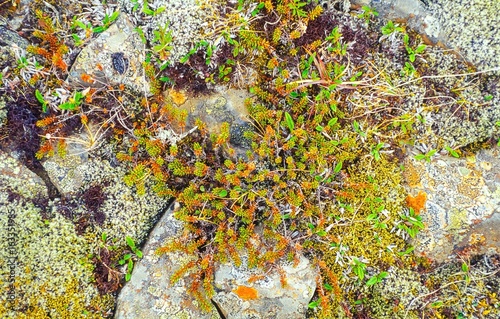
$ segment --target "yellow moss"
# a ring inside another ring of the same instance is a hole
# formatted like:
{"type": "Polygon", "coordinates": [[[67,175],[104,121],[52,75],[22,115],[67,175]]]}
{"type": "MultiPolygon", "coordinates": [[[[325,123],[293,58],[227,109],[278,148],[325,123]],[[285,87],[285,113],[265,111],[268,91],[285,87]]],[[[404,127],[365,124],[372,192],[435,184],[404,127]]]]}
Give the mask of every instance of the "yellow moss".
{"type": "Polygon", "coordinates": [[[316,318],[340,318],[345,317],[340,302],[348,300],[351,305],[359,298],[350,287],[356,279],[353,273],[344,278],[340,276],[349,273],[349,258],[343,258],[339,256],[348,256],[366,260],[366,264],[375,268],[384,267],[383,265],[393,265],[402,261],[409,267],[412,261],[410,257],[400,257],[397,253],[406,249],[406,244],[404,240],[391,231],[392,222],[399,219],[399,215],[405,206],[405,192],[401,184],[403,178],[398,163],[382,158],[379,162],[366,157],[349,169],[349,177],[345,186],[352,189],[344,189],[353,196],[347,202],[354,208],[351,212],[337,208],[335,214],[340,216],[346,222],[332,228],[330,232],[340,240],[334,248],[327,244],[322,245],[316,244],[315,248],[322,252],[324,261],[331,272],[339,276],[340,285],[343,291],[341,296],[330,296],[330,309],[323,311],[319,314],[315,314],[316,318]],[[387,228],[374,228],[373,223],[368,222],[366,218],[377,205],[384,205],[384,212],[379,212],[380,221],[387,224],[387,228]],[[369,198],[378,198],[375,206],[370,205],[369,198]],[[338,244],[349,249],[341,254],[338,244]]]}
{"type": "Polygon", "coordinates": [[[419,186],[421,182],[421,178],[417,168],[415,166],[412,159],[407,159],[404,163],[405,168],[403,172],[403,176],[405,180],[405,181],[409,186],[413,188],[419,186]]]}

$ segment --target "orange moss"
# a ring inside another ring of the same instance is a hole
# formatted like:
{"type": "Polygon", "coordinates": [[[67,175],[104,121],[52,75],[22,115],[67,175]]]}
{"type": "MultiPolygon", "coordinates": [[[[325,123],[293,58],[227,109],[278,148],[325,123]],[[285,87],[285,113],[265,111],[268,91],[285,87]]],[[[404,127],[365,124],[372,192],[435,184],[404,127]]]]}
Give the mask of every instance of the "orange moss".
{"type": "Polygon", "coordinates": [[[187,99],[187,98],[184,92],[180,91],[176,91],[172,89],[173,90],[170,90],[168,94],[171,99],[171,101],[175,104],[179,106],[185,103],[187,99]]]}
{"type": "Polygon", "coordinates": [[[414,212],[418,215],[421,211],[421,210],[425,208],[425,204],[427,199],[427,195],[425,192],[419,191],[419,193],[415,196],[408,195],[406,198],[406,203],[408,207],[413,208],[414,212]]]}
{"type": "Polygon", "coordinates": [[[254,300],[258,298],[258,293],[256,289],[251,287],[243,286],[238,286],[238,288],[232,291],[238,296],[238,297],[244,300],[254,300]]]}

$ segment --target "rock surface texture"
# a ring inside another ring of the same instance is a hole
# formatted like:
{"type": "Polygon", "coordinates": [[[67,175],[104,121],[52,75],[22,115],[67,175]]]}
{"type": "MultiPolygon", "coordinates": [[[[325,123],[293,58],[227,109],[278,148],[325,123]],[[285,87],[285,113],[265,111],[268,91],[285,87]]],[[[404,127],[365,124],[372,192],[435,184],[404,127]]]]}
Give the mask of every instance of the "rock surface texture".
{"type": "Polygon", "coordinates": [[[470,62],[481,70],[496,68],[498,75],[500,62],[500,18],[498,14],[500,7],[500,1],[464,0],[374,0],[352,0],[353,3],[371,6],[377,9],[384,19],[403,19],[407,20],[408,25],[426,35],[431,41],[440,43],[459,52],[470,62]]]}
{"type": "Polygon", "coordinates": [[[138,33],[134,30],[134,26],[126,15],[122,13],[118,18],[117,21],[84,48],[79,54],[69,73],[67,81],[74,86],[89,86],[104,87],[108,85],[124,84],[130,87],[137,92],[149,92],[149,84],[145,81],[142,63],[145,58],[145,46],[142,42],[138,33]],[[81,78],[85,75],[90,75],[92,79],[85,80],[81,78]]]}
{"type": "Polygon", "coordinates": [[[215,288],[220,291],[213,298],[227,319],[273,318],[280,319],[295,319],[304,318],[308,304],[312,297],[316,288],[316,273],[306,258],[301,256],[298,265],[282,263],[280,271],[272,269],[264,274],[260,271],[239,267],[229,264],[222,265],[215,273],[215,288]]]}
{"type": "Polygon", "coordinates": [[[482,150],[475,155],[459,158],[444,156],[436,158],[429,163],[408,158],[405,163],[405,169],[404,174],[409,192],[414,200],[424,205],[421,214],[427,226],[426,230],[417,236],[417,251],[424,252],[429,257],[442,263],[450,258],[455,253],[466,248],[477,253],[494,252],[499,253],[497,228],[500,208],[500,149],[496,147],[492,149],[482,150]],[[483,248],[477,250],[478,245],[483,248]]]}

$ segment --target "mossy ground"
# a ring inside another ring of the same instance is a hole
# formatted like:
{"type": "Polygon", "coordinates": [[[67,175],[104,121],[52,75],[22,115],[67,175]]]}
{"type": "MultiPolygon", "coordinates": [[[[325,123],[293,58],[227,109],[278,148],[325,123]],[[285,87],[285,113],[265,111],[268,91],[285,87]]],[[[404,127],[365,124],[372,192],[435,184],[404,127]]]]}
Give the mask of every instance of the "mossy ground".
{"type": "MultiPolygon", "coordinates": [[[[426,259],[413,256],[409,241],[423,226],[413,207],[408,207],[402,182],[405,171],[402,165],[407,145],[418,145],[427,157],[436,148],[465,146],[472,138],[490,136],[495,130],[487,125],[499,115],[494,106],[496,98],[487,86],[471,86],[470,82],[487,83],[487,78],[467,76],[469,66],[438,49],[423,47],[419,36],[402,26],[377,22],[374,14],[366,8],[356,8],[350,13],[323,10],[317,3],[286,0],[264,2],[240,1],[235,7],[213,2],[213,10],[221,12],[221,18],[180,61],[168,60],[169,36],[157,38],[163,50],[155,50],[153,44],[144,65],[154,95],[137,98],[123,86],[87,90],[64,103],[59,97],[46,101],[39,93],[65,86],[62,80],[69,62],[68,48],[77,49],[79,37],[61,37],[58,33],[71,32],[71,24],[53,20],[48,12],[37,11],[29,20],[41,28],[29,37],[38,44],[28,49],[42,62],[40,72],[27,61],[2,80],[13,99],[21,99],[9,86],[17,78],[26,90],[21,110],[11,114],[9,130],[23,124],[30,129],[12,143],[25,153],[25,160],[33,163],[57,151],[63,156],[68,135],[75,130],[88,131],[90,139],[85,151],[90,154],[104,141],[108,142],[98,154],[129,170],[123,181],[140,195],[153,191],[160,197],[175,197],[180,204],[175,216],[187,225],[182,236],[165,247],[162,251],[181,250],[193,255],[195,259],[181,266],[172,277],[173,282],[189,272],[194,278],[190,289],[204,309],[211,306],[208,300],[215,294],[211,282],[217,263],[230,260],[239,265],[243,253],[251,267],[274,267],[281,258],[297,260],[297,253],[304,253],[316,262],[319,272],[317,295],[310,305],[310,316],[320,318],[344,317],[373,318],[414,316],[425,309],[437,317],[477,311],[475,307],[458,305],[451,297],[437,307],[435,295],[418,304],[385,290],[385,283],[402,281],[396,290],[410,290],[415,299],[425,298],[425,285],[419,272],[428,271],[426,259]],[[172,94],[162,94],[173,87],[193,92],[207,91],[217,85],[245,85],[254,96],[245,102],[254,130],[232,130],[228,123],[222,124],[217,132],[211,134],[204,123],[196,121],[197,129],[185,132],[187,113],[178,107],[172,94]],[[230,141],[242,139],[230,133],[244,135],[247,151],[244,157],[236,152],[230,141]],[[479,132],[475,136],[460,123],[474,115],[479,132]],[[93,135],[89,127],[107,128],[107,134],[93,135]],[[473,108],[479,106],[489,108],[485,115],[473,108]]],[[[81,313],[81,308],[54,308],[54,316],[81,313]]],[[[480,311],[492,313],[497,304],[488,289],[488,300],[480,311]]],[[[79,27],[91,36],[95,29],[86,26],[87,20],[79,27]]],[[[74,289],[74,282],[67,281],[67,290],[74,289]]],[[[447,285],[448,275],[441,283],[444,290],[447,285]]],[[[93,303],[86,299],[87,310],[93,303]]],[[[152,14],[142,10],[144,18],[152,14]]]]}

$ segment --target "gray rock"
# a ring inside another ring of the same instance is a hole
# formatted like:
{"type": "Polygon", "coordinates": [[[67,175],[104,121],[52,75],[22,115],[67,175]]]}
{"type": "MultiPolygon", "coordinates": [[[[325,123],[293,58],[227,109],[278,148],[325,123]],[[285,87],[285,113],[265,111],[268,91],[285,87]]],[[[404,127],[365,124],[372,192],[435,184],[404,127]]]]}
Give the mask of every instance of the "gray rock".
{"type": "MultiPolygon", "coordinates": [[[[500,7],[500,1],[464,0],[371,0],[355,0],[351,2],[374,7],[383,19],[406,19],[409,26],[428,36],[433,42],[440,42],[450,48],[459,52],[469,61],[481,70],[497,68],[500,64],[500,18],[498,14],[500,7]]],[[[496,74],[500,73],[498,69],[496,74]]]]}
{"type": "Polygon", "coordinates": [[[420,192],[426,194],[425,208],[420,214],[428,228],[417,235],[416,246],[416,252],[425,252],[426,256],[441,262],[453,257],[456,252],[465,248],[473,249],[477,253],[483,253],[492,250],[499,253],[498,236],[494,230],[498,224],[498,211],[500,211],[500,181],[498,177],[500,173],[500,148],[479,151],[476,155],[472,155],[465,158],[453,158],[446,156],[438,156],[429,163],[407,158],[404,173],[409,193],[415,196],[420,192]]]}
{"type": "Polygon", "coordinates": [[[138,92],[149,94],[149,83],[146,81],[142,64],[145,58],[145,45],[143,44],[139,34],[134,30],[134,26],[130,21],[126,14],[121,13],[116,22],[85,47],[79,54],[69,73],[67,80],[72,86],[79,87],[86,87],[90,86],[99,87],[104,87],[108,85],[112,85],[123,84],[138,92]],[[90,75],[93,79],[92,83],[82,80],[84,74],[90,75]]]}
{"type": "Polygon", "coordinates": [[[179,253],[169,253],[159,256],[154,252],[168,241],[176,237],[182,228],[182,223],[173,217],[172,210],[168,209],[152,231],[143,249],[144,257],[136,264],[130,281],[124,286],[119,295],[115,315],[115,319],[138,318],[185,319],[190,318],[202,319],[207,318],[219,318],[215,310],[207,315],[196,308],[196,302],[191,294],[186,289],[189,278],[183,278],[173,285],[169,282],[171,276],[180,266],[189,261],[192,257],[179,253]]]}
{"type": "Polygon", "coordinates": [[[311,265],[307,258],[300,256],[300,261],[297,266],[282,261],[277,267],[281,268],[286,284],[281,283],[281,277],[278,271],[273,269],[265,273],[260,270],[246,268],[244,258],[241,267],[230,264],[221,265],[215,274],[215,288],[220,291],[213,298],[227,319],[248,319],[253,318],[294,319],[305,318],[305,314],[308,308],[308,304],[312,297],[316,288],[317,271],[311,265]],[[261,279],[253,281],[256,277],[261,279]]]}

